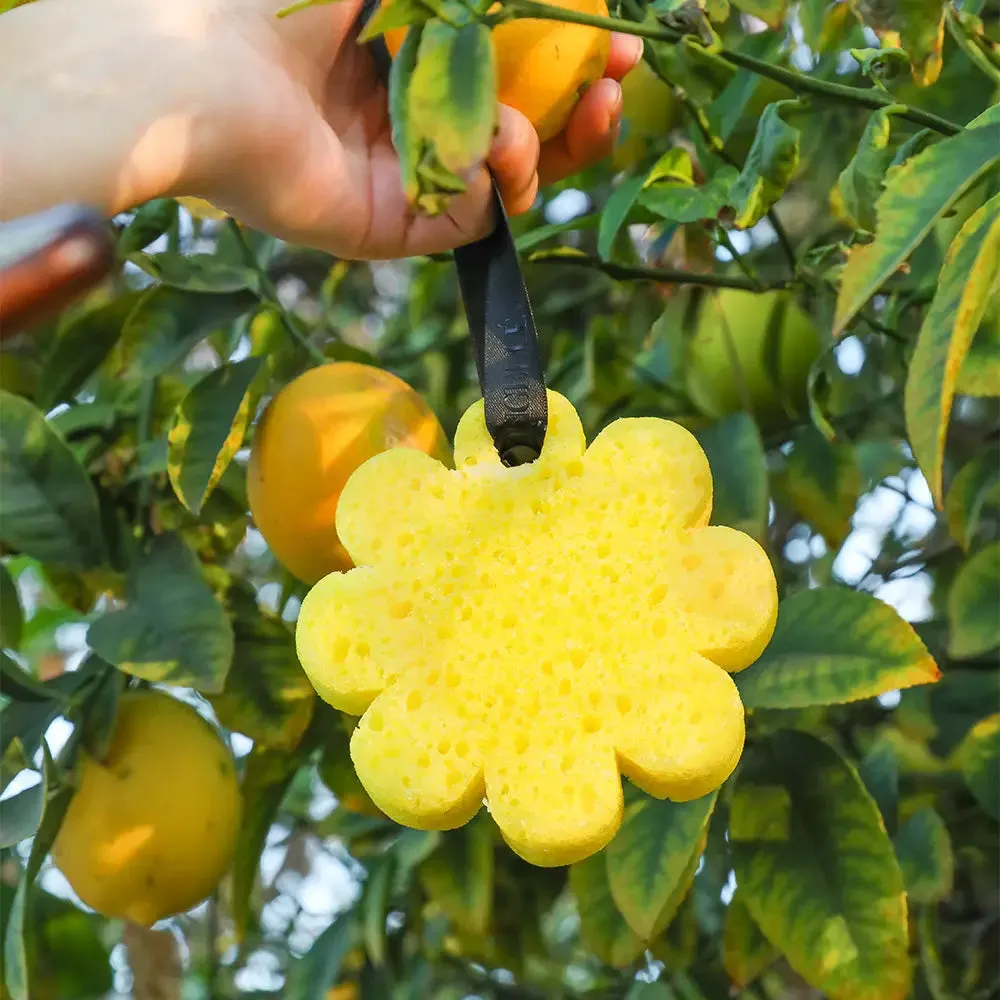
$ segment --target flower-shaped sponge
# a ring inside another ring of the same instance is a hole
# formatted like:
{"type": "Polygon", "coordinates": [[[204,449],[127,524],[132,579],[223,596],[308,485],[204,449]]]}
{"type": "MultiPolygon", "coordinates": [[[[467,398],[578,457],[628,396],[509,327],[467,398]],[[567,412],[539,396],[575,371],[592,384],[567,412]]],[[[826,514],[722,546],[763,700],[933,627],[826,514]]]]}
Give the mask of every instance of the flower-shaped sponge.
{"type": "Polygon", "coordinates": [[[620,772],[653,796],[685,801],[709,793],[730,775],[744,747],[744,710],[730,674],[753,663],[772,636],[777,612],[776,585],[767,555],[748,535],[723,527],[708,527],[712,490],[708,461],[693,435],[675,423],[655,418],[620,419],[606,428],[587,449],[578,416],[566,398],[549,391],[549,425],[543,453],[532,465],[504,468],[486,431],[482,401],[469,408],[456,432],[454,472],[419,451],[397,448],[370,459],[352,475],[339,501],[336,529],[358,568],[325,577],[308,593],[300,613],[296,638],[301,662],[319,694],[335,707],[362,717],[352,737],[351,753],[359,778],[378,807],[408,827],[447,829],[467,823],[485,800],[505,839],[520,856],[537,865],[563,865],[584,858],[608,844],[621,822],[623,802],[620,772]]]}

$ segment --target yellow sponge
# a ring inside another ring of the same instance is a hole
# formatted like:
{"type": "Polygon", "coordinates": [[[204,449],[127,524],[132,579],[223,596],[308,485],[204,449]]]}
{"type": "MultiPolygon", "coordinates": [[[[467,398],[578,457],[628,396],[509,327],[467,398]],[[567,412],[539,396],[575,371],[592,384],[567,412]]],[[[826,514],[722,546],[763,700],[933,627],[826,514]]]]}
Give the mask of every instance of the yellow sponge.
{"type": "Polygon", "coordinates": [[[354,732],[350,750],[358,775],[376,805],[400,824],[425,829],[450,829],[469,821],[485,801],[507,843],[528,862],[547,866],[573,863],[603,848],[615,834],[623,815],[621,772],[654,797],[687,800],[705,795],[726,780],[740,758],[745,714],[730,673],[752,664],[771,638],[777,613],[776,583],[767,556],[750,536],[724,527],[708,527],[713,492],[708,461],[694,437],[679,425],[657,418],[623,418],[609,425],[587,449],[579,418],[566,398],[549,391],[549,428],[540,459],[517,469],[502,466],[486,430],[482,401],[469,408],[456,432],[454,472],[417,450],[395,448],[369,460],[351,476],[338,504],[336,530],[358,568],[326,576],[303,602],[296,633],[300,660],[319,694],[336,708],[363,717],[354,732]]]}

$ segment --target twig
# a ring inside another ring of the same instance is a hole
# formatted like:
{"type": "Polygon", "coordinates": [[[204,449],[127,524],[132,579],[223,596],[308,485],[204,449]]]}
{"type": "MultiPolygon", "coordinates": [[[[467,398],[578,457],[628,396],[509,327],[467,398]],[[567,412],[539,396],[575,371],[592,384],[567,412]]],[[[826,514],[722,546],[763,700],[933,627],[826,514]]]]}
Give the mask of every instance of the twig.
{"type": "Polygon", "coordinates": [[[326,364],[329,360],[318,347],[309,340],[307,333],[301,326],[296,318],[287,311],[281,303],[277,290],[268,272],[257,259],[239,224],[230,218],[227,223],[239,246],[247,264],[258,277],[260,287],[259,296],[261,300],[277,309],[282,325],[292,341],[304,350],[315,364],[320,365],[326,364]]]}
{"type": "MultiPolygon", "coordinates": [[[[963,132],[962,126],[923,110],[900,104],[891,94],[875,89],[863,89],[816,79],[796,71],[774,66],[763,60],[724,48],[716,54],[730,64],[783,83],[795,92],[856,105],[875,110],[891,105],[903,107],[896,116],[948,136],[963,132]]],[[[655,41],[677,44],[683,36],[677,31],[622,19],[589,14],[553,6],[533,0],[505,0],[503,11],[486,18],[487,23],[494,24],[511,19],[510,15],[586,25],[639,36],[655,41]]]]}
{"type": "Polygon", "coordinates": [[[567,255],[558,250],[537,252],[528,258],[529,263],[555,263],[587,268],[598,271],[620,280],[638,280],[721,288],[733,288],[756,292],[779,290],[789,287],[789,282],[781,281],[765,285],[747,278],[654,267],[623,265],[605,261],[597,257],[577,254],[567,255]]]}
{"type": "Polygon", "coordinates": [[[749,264],[737,250],[724,226],[720,224],[716,227],[719,241],[730,254],[733,260],[748,279],[754,284],[757,289],[761,289],[762,286],[759,278],[749,264]]]}

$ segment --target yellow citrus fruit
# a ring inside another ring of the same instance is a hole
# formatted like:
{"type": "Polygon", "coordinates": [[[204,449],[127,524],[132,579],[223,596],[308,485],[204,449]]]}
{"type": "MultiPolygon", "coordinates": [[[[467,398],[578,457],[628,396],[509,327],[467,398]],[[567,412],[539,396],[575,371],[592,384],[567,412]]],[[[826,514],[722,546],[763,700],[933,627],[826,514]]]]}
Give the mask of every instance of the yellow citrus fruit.
{"type": "Polygon", "coordinates": [[[623,107],[621,136],[612,158],[613,167],[618,170],[629,169],[645,155],[652,140],[667,134],[676,122],[678,107],[672,89],[660,79],[649,65],[643,59],[622,79],[623,107]]]}
{"type": "Polygon", "coordinates": [[[121,697],[111,742],[104,762],[82,754],[76,788],[52,852],[56,863],[80,898],[99,913],[148,926],[163,918],[186,911],[209,896],[229,867],[240,823],[241,796],[231,752],[216,732],[192,707],[160,691],[129,692],[121,697]]]}
{"type": "MultiPolygon", "coordinates": [[[[496,66],[498,101],[523,113],[532,122],[542,142],[555,136],[562,130],[581,94],[604,74],[610,48],[610,33],[604,29],[547,20],[520,18],[495,27],[492,32],[496,66]]],[[[553,0],[554,6],[591,15],[608,16],[607,0],[553,0]]],[[[404,41],[408,28],[386,32],[385,41],[390,52],[394,57],[404,41]]]]}
{"type": "Polygon", "coordinates": [[[763,428],[780,425],[788,416],[783,399],[796,415],[805,412],[808,373],[821,348],[818,331],[810,319],[786,292],[755,293],[734,289],[722,289],[716,294],[706,297],[700,311],[696,331],[688,346],[686,378],[688,390],[693,400],[705,413],[718,418],[744,409],[744,388],[754,415],[763,428]],[[775,363],[768,359],[772,349],[777,352],[775,363]]]}
{"type": "Polygon", "coordinates": [[[435,415],[418,393],[397,376],[376,367],[350,362],[338,362],[314,368],[289,383],[267,407],[254,437],[248,471],[248,499],[255,523],[278,560],[301,581],[312,584],[331,572],[349,569],[353,564],[337,537],[335,515],[340,492],[356,468],[375,455],[397,446],[417,449],[450,463],[450,446],[435,415]]]}

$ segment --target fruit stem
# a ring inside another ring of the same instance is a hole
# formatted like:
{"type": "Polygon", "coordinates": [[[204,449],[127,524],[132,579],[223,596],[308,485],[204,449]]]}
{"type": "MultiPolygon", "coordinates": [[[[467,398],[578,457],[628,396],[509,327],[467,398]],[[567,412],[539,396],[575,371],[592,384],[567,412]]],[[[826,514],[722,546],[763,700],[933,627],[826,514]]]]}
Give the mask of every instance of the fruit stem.
{"type": "MultiPolygon", "coordinates": [[[[797,93],[808,93],[818,97],[857,105],[874,110],[898,103],[895,97],[879,90],[858,88],[817,79],[795,71],[774,65],[746,54],[723,48],[716,55],[731,64],[784,84],[797,93]]],[[[516,16],[581,24],[639,36],[655,41],[677,43],[683,36],[678,32],[662,27],[555,7],[535,0],[505,0],[502,12],[484,19],[491,25],[509,20],[516,16]]],[[[963,127],[930,112],[904,105],[897,117],[948,136],[963,132],[963,127]]]]}
{"type": "Polygon", "coordinates": [[[259,297],[264,303],[274,307],[286,332],[294,343],[305,351],[316,365],[326,364],[329,360],[319,348],[311,342],[306,332],[299,323],[297,318],[288,312],[280,301],[276,287],[266,269],[260,264],[241,227],[234,219],[228,219],[227,224],[240,248],[248,267],[254,271],[259,281],[259,297]]]}
{"type": "Polygon", "coordinates": [[[656,282],[719,288],[733,288],[757,293],[788,288],[792,284],[788,281],[779,281],[765,285],[750,278],[653,267],[622,265],[605,261],[597,257],[582,254],[565,255],[555,251],[538,251],[529,258],[530,263],[555,263],[584,267],[599,271],[617,279],[647,280],[656,282]]]}

